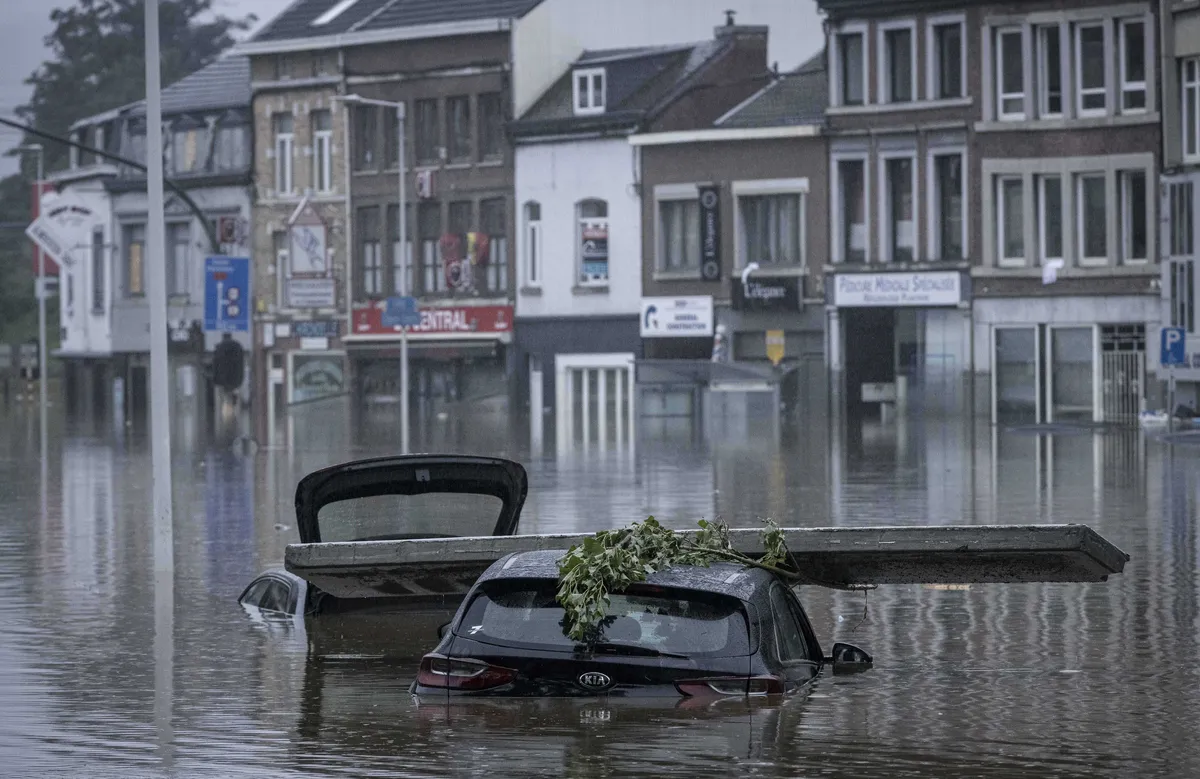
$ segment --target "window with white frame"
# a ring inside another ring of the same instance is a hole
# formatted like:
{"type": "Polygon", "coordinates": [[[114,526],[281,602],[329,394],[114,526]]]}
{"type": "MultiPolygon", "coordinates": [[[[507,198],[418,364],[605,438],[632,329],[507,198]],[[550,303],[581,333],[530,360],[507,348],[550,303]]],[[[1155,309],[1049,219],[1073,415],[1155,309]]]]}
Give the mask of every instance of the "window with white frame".
{"type": "Polygon", "coordinates": [[[186,295],[188,291],[188,279],[190,266],[191,242],[191,225],[187,221],[167,224],[167,260],[166,287],[168,296],[179,296],[186,295]]]}
{"type": "Polygon", "coordinates": [[[964,156],[962,152],[938,152],[934,154],[932,167],[933,191],[931,216],[934,226],[933,235],[935,242],[932,248],[932,257],[941,260],[962,260],[965,255],[965,225],[964,204],[965,200],[964,177],[964,156]]]}
{"type": "Polygon", "coordinates": [[[1143,18],[1120,20],[1119,25],[1119,48],[1120,64],[1121,108],[1123,112],[1141,112],[1147,110],[1146,26],[1143,18]]]}
{"type": "Polygon", "coordinates": [[[700,266],[701,248],[700,243],[700,207],[698,198],[694,194],[686,198],[658,199],[658,270],[666,272],[678,272],[697,271],[700,266]]]}
{"type": "Polygon", "coordinates": [[[836,162],[836,183],[839,207],[835,217],[838,223],[837,238],[838,258],[841,262],[854,263],[865,263],[867,258],[867,226],[866,222],[867,194],[866,161],[862,159],[841,159],[836,162]]]}
{"type": "Polygon", "coordinates": [[[311,115],[313,138],[313,152],[312,163],[313,189],[319,193],[330,193],[333,188],[332,161],[332,119],[331,112],[327,110],[312,111],[311,115]]]}
{"type": "Polygon", "coordinates": [[[915,54],[913,25],[885,28],[879,33],[883,55],[881,65],[882,101],[891,103],[910,102],[915,99],[914,88],[915,54]]]}
{"type": "Polygon", "coordinates": [[[524,255],[525,283],[532,287],[540,287],[542,278],[542,228],[540,203],[531,200],[524,205],[524,255]]]}
{"type": "Polygon", "coordinates": [[[1194,188],[1190,180],[1168,184],[1168,203],[1170,232],[1168,246],[1169,256],[1176,257],[1191,256],[1194,252],[1194,222],[1193,218],[1194,188]]]}
{"type": "Polygon", "coordinates": [[[1102,23],[1076,24],[1074,31],[1075,43],[1075,66],[1076,106],[1078,115],[1082,117],[1104,115],[1107,107],[1107,92],[1105,42],[1105,29],[1102,23]]]}
{"type": "Polygon", "coordinates": [[[1183,156],[1192,162],[1200,158],[1200,57],[1194,57],[1181,61],[1181,109],[1183,125],[1183,156]]]}
{"type": "Polygon", "coordinates": [[[738,267],[743,267],[753,262],[763,265],[800,267],[804,264],[804,216],[805,210],[804,195],[799,192],[786,193],[743,195],[737,197],[739,225],[741,237],[738,267]]]}
{"type": "Polygon", "coordinates": [[[609,277],[609,232],[608,211],[606,201],[595,199],[586,199],[576,205],[578,232],[579,282],[584,285],[593,284],[607,284],[609,277]]]}
{"type": "Polygon", "coordinates": [[[892,262],[912,262],[915,258],[915,166],[913,157],[893,157],[884,159],[884,203],[886,260],[892,262]]]}
{"type": "Polygon", "coordinates": [[[1062,44],[1062,27],[1056,24],[1038,27],[1036,31],[1037,39],[1038,108],[1038,115],[1044,118],[1061,117],[1063,113],[1062,44]]]}
{"type": "Polygon", "coordinates": [[[275,143],[274,147],[275,159],[275,189],[277,194],[292,194],[294,190],[293,168],[294,132],[294,120],[291,113],[274,115],[273,120],[275,143]]]}
{"type": "Polygon", "coordinates": [[[605,70],[601,68],[575,70],[573,77],[573,102],[576,115],[581,115],[603,113],[606,105],[605,95],[606,85],[605,70]]]}
{"type": "Polygon", "coordinates": [[[1101,264],[1105,262],[1107,254],[1107,223],[1106,176],[1102,173],[1077,174],[1076,181],[1077,232],[1079,237],[1080,259],[1082,263],[1101,264]]]}
{"type": "Polygon", "coordinates": [[[835,39],[837,47],[838,83],[835,88],[841,105],[863,105],[865,101],[865,80],[866,64],[865,33],[860,31],[839,33],[835,39]]]}
{"type": "Polygon", "coordinates": [[[1024,119],[1025,115],[1024,101],[1025,93],[1023,43],[1023,33],[1021,28],[1001,28],[996,31],[997,114],[1002,120],[1024,119]]]}
{"type": "Polygon", "coordinates": [[[276,265],[276,275],[280,278],[286,278],[291,276],[289,257],[288,233],[282,230],[272,231],[272,246],[274,253],[276,265]]]}
{"type": "Polygon", "coordinates": [[[1018,176],[999,176],[996,181],[997,194],[996,203],[997,212],[995,221],[998,245],[998,256],[1001,265],[1023,265],[1025,261],[1024,228],[1024,198],[1023,179],[1018,176]]]}
{"type": "Polygon", "coordinates": [[[1122,260],[1127,263],[1145,263],[1148,257],[1148,208],[1147,175],[1146,170],[1128,170],[1119,172],[1118,182],[1120,190],[1122,260]]]}
{"type": "Polygon", "coordinates": [[[952,99],[964,96],[965,53],[964,44],[964,22],[960,20],[936,22],[931,25],[930,42],[932,60],[930,66],[931,82],[931,96],[935,99],[952,99]]]}
{"type": "MultiPolygon", "coordinates": [[[[414,287],[412,229],[405,229],[405,247],[401,247],[399,212],[399,205],[390,205],[387,212],[389,237],[391,248],[391,288],[396,295],[413,295],[414,287]]],[[[411,223],[411,207],[406,209],[407,228],[411,223]]]]}
{"type": "Polygon", "coordinates": [[[359,275],[361,280],[360,295],[364,297],[377,297],[384,294],[382,261],[380,249],[379,220],[379,207],[365,207],[358,210],[359,275]]]}
{"type": "Polygon", "coordinates": [[[1036,178],[1038,209],[1039,254],[1043,264],[1050,259],[1063,259],[1063,202],[1062,177],[1058,175],[1043,175],[1036,178]]]}

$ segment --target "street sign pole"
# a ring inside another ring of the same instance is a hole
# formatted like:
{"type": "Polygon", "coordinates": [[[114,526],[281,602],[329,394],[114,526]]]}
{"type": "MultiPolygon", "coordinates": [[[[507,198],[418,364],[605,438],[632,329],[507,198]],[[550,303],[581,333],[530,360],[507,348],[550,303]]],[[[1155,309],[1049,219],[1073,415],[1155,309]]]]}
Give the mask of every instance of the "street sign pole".
{"type": "MultiPolygon", "coordinates": [[[[398,218],[399,224],[398,235],[400,246],[402,268],[401,272],[400,295],[404,297],[409,296],[408,276],[411,266],[407,237],[405,128],[405,104],[401,102],[396,104],[398,135],[398,170],[398,218]]],[[[408,325],[401,328],[401,444],[402,454],[408,454],[410,450],[409,426],[410,422],[409,385],[408,325]]]]}
{"type": "Polygon", "coordinates": [[[145,51],[147,128],[148,260],[145,266],[150,317],[150,357],[151,443],[155,563],[156,571],[174,572],[171,466],[171,436],[170,432],[165,261],[165,216],[163,175],[161,90],[158,0],[145,0],[145,51]]]}

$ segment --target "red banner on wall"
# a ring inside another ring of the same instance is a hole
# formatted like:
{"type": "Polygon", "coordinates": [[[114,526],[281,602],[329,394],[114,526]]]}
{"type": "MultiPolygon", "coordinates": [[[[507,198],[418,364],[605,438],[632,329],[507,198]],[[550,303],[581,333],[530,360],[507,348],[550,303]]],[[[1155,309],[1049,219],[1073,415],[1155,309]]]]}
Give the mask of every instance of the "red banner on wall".
{"type": "MultiPolygon", "coordinates": [[[[39,188],[38,183],[34,183],[31,188],[32,203],[31,208],[31,223],[40,216],[41,195],[55,190],[55,185],[51,182],[42,181],[39,188]]],[[[50,276],[59,276],[60,272],[59,265],[52,255],[45,253],[45,275],[50,276]]],[[[32,249],[32,269],[35,276],[38,272],[40,247],[35,243],[31,241],[32,249]]]]}
{"type": "MultiPolygon", "coordinates": [[[[426,337],[444,339],[473,334],[493,334],[497,336],[513,331],[513,307],[506,305],[464,306],[447,307],[422,307],[420,311],[422,320],[421,325],[408,328],[410,336],[416,338],[426,337]]],[[[352,336],[392,336],[400,333],[400,327],[385,327],[381,321],[384,305],[383,301],[372,304],[357,304],[352,311],[352,336]]]]}

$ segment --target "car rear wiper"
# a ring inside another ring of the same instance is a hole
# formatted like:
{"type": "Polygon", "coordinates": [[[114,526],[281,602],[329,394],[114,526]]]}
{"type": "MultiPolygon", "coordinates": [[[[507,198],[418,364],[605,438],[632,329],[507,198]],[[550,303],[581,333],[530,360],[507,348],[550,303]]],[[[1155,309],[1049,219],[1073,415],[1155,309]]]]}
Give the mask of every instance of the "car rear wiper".
{"type": "Polygon", "coordinates": [[[635,645],[605,642],[590,644],[578,644],[575,648],[575,652],[636,656],[663,657],[669,658],[686,659],[687,655],[664,652],[653,648],[635,645]]]}

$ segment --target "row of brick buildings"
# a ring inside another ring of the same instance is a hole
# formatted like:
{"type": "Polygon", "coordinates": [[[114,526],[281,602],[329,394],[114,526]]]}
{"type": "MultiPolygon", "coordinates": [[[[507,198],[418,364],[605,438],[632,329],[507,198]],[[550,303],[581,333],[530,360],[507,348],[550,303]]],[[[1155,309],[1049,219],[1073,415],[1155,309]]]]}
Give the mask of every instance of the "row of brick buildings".
{"type": "MultiPolygon", "coordinates": [[[[544,409],[557,410],[559,436],[630,437],[635,413],[694,414],[716,382],[783,380],[800,404],[828,385],[853,405],[896,405],[1045,420],[1129,420],[1155,394],[1156,328],[1178,322],[1194,331],[1192,163],[1200,162],[1200,61],[1192,7],[1162,3],[1009,4],[824,0],[822,31],[782,0],[730,3],[620,0],[592,10],[566,0],[410,4],[384,0],[300,0],[183,90],[195,104],[167,111],[174,167],[200,196],[237,181],[220,161],[239,159],[251,202],[238,204],[226,251],[252,256],[254,317],[245,344],[253,359],[247,390],[264,409],[349,392],[363,405],[395,400],[399,331],[384,322],[385,301],[406,286],[421,302],[422,324],[411,332],[414,398],[425,409],[492,402],[532,407],[536,432],[544,409]],[[235,62],[244,63],[246,100],[196,99],[219,69],[229,79],[235,62]],[[403,151],[395,111],[342,99],[351,95],[405,106],[403,151]],[[403,153],[408,246],[400,247],[398,188],[403,153]],[[197,142],[213,148],[208,168],[192,172],[197,142]]],[[[103,282],[88,316],[145,306],[129,268],[141,262],[135,225],[110,207],[97,268],[103,282]]],[[[79,123],[79,134],[123,139],[136,146],[136,106],[79,123]]],[[[58,183],[114,193],[128,176],[80,161],[58,183]]],[[[185,327],[200,299],[198,261],[180,276],[179,322],[185,327]]],[[[135,385],[136,353],[110,370],[135,385]]],[[[89,335],[62,356],[94,359],[89,335]]],[[[77,385],[104,386],[90,373],[77,385]]]]}

